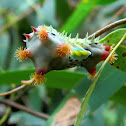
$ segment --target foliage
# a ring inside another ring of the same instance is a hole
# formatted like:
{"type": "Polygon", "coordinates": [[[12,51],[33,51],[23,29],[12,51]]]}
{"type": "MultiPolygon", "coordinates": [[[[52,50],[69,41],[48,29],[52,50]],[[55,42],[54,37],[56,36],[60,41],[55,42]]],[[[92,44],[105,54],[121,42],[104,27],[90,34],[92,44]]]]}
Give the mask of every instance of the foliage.
{"type": "MultiPolygon", "coordinates": [[[[110,20],[117,10],[118,10],[126,3],[125,0],[98,0],[94,1],[88,0],[81,0],[75,3],[70,0],[58,1],[60,0],[50,0],[46,1],[40,0],[29,0],[25,1],[15,0],[1,0],[0,3],[0,47],[0,93],[5,92],[12,89],[12,84],[20,86],[21,80],[29,79],[29,75],[34,72],[34,67],[29,60],[22,63],[18,62],[14,57],[14,53],[17,47],[21,46],[25,47],[25,43],[22,41],[24,38],[23,33],[28,33],[32,31],[30,26],[34,26],[36,27],[41,24],[51,25],[58,30],[62,31],[64,30],[69,33],[73,33],[72,34],[74,38],[75,33],[80,33],[80,37],[84,38],[87,32],[90,34],[100,28],[104,25],[110,20]]],[[[48,79],[45,85],[26,87],[25,89],[14,94],[13,99],[20,104],[25,105],[29,107],[33,110],[50,115],[50,118],[46,121],[47,120],[32,115],[25,112],[22,112],[17,109],[13,109],[9,112],[11,116],[5,120],[4,119],[4,124],[9,126],[14,124],[18,126],[23,125],[38,125],[53,126],[54,121],[56,116],[64,107],[71,97],[76,96],[81,102],[90,86],[92,81],[87,78],[87,74],[84,68],[66,70],[62,71],[52,71],[46,75],[47,79],[48,79]]],[[[107,64],[100,75],[98,80],[87,105],[86,114],[83,119],[81,125],[92,126],[121,126],[122,122],[126,126],[126,107],[125,109],[126,103],[125,101],[126,97],[125,93],[126,75],[126,45],[125,40],[116,51],[118,58],[112,66],[107,64]]],[[[116,45],[121,39],[126,32],[126,25],[122,25],[119,29],[114,30],[112,29],[109,34],[108,32],[100,38],[100,43],[104,43],[108,45],[116,45]]],[[[115,20],[117,20],[125,17],[126,14],[122,12],[115,20]]],[[[0,108],[3,108],[4,113],[8,108],[3,107],[0,102],[0,108]]],[[[100,63],[97,67],[98,70],[100,68],[101,64],[100,63]]],[[[0,99],[8,98],[10,97],[1,97],[0,99]]],[[[71,113],[69,111],[65,113],[68,115],[71,113]]],[[[1,118],[5,114],[0,114],[1,118]]]]}

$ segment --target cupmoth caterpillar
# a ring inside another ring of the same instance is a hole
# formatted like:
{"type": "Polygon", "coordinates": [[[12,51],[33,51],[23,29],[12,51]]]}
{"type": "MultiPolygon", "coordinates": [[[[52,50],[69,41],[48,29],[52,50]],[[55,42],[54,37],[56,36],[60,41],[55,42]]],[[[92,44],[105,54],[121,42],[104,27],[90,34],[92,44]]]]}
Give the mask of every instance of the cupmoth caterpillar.
{"type": "MultiPolygon", "coordinates": [[[[44,75],[50,71],[55,70],[61,70],[71,68],[76,66],[80,67],[80,66],[85,68],[89,73],[90,75],[90,79],[94,77],[96,73],[96,65],[100,62],[106,59],[112,50],[112,46],[105,45],[104,43],[99,43],[99,38],[94,38],[90,40],[88,40],[88,35],[84,38],[83,39],[79,38],[78,33],[75,38],[71,38],[71,33],[68,37],[67,35],[68,34],[64,32],[60,33],[56,30],[50,26],[47,26],[43,25],[45,26],[32,27],[33,31],[32,33],[23,35],[27,38],[23,41],[26,42],[26,47],[24,50],[22,47],[18,48],[16,52],[15,57],[21,61],[28,58],[32,60],[34,64],[35,68],[35,75],[32,75],[30,80],[26,81],[22,81],[22,84],[26,84],[27,85],[32,84],[37,85],[41,83],[44,83],[45,80],[44,75]]],[[[110,58],[110,63],[113,63],[116,58],[116,54],[112,54],[114,55],[110,58]]]]}

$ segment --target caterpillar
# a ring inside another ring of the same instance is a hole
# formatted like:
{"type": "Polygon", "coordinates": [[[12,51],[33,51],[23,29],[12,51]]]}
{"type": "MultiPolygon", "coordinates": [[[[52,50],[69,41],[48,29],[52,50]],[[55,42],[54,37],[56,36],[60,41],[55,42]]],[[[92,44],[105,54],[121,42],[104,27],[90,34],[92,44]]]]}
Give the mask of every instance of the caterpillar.
{"type": "MultiPolygon", "coordinates": [[[[99,43],[99,38],[94,38],[90,40],[88,40],[88,35],[83,39],[79,38],[78,33],[76,37],[77,38],[71,38],[71,33],[68,37],[67,35],[68,34],[64,32],[60,33],[51,26],[47,26],[43,25],[45,26],[32,27],[33,31],[32,33],[23,35],[27,38],[23,41],[26,42],[26,48],[22,49],[24,48],[21,47],[16,50],[15,56],[18,60],[23,61],[23,60],[28,58],[32,60],[34,64],[35,68],[35,74],[31,76],[31,79],[27,81],[22,81],[22,84],[28,85],[32,84],[37,85],[45,82],[46,78],[44,78],[44,75],[50,71],[55,70],[61,70],[71,68],[76,66],[80,67],[84,67],[89,73],[90,74],[90,78],[93,78],[96,74],[96,65],[100,62],[106,59],[112,50],[112,46],[105,45],[104,43],[99,43]]],[[[116,58],[116,57],[115,53],[110,59],[109,63],[113,63],[116,58]]]]}

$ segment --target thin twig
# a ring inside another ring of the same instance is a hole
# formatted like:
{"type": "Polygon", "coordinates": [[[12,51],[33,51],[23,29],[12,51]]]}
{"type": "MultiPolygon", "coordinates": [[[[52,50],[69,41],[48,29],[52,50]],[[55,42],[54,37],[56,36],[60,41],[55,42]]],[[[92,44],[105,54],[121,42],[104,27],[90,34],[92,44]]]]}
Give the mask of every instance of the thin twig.
{"type": "Polygon", "coordinates": [[[125,18],[123,19],[122,19],[110,24],[97,31],[88,37],[88,39],[92,39],[93,35],[95,38],[108,31],[113,28],[123,24],[126,24],[126,18],[125,18]]]}
{"type": "Polygon", "coordinates": [[[26,87],[26,85],[22,85],[10,91],[3,93],[0,94],[0,96],[5,96],[11,94],[20,90],[26,87]]]}
{"type": "Polygon", "coordinates": [[[16,103],[10,100],[0,99],[0,103],[2,103],[15,108],[19,109],[23,111],[31,114],[46,120],[50,117],[46,114],[35,111],[32,110],[22,105],[16,103]]]}

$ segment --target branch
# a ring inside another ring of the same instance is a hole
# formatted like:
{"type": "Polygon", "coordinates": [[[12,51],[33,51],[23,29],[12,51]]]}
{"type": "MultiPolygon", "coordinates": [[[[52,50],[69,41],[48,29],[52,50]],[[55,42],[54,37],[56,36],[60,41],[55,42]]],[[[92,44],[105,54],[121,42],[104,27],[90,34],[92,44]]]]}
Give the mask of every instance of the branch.
{"type": "Polygon", "coordinates": [[[113,28],[123,24],[126,24],[126,18],[125,18],[123,19],[122,19],[110,24],[97,31],[88,37],[88,39],[92,39],[93,36],[95,36],[95,38],[96,38],[102,34],[112,29],[113,28]]]}
{"type": "Polygon", "coordinates": [[[33,115],[41,118],[46,120],[50,117],[49,116],[43,113],[42,113],[35,111],[32,110],[22,105],[16,103],[10,100],[0,99],[0,103],[6,104],[7,105],[21,110],[25,112],[29,113],[33,115]]]}
{"type": "Polygon", "coordinates": [[[3,93],[0,94],[0,96],[5,96],[11,94],[20,90],[26,87],[26,85],[22,85],[10,91],[3,93]]]}

